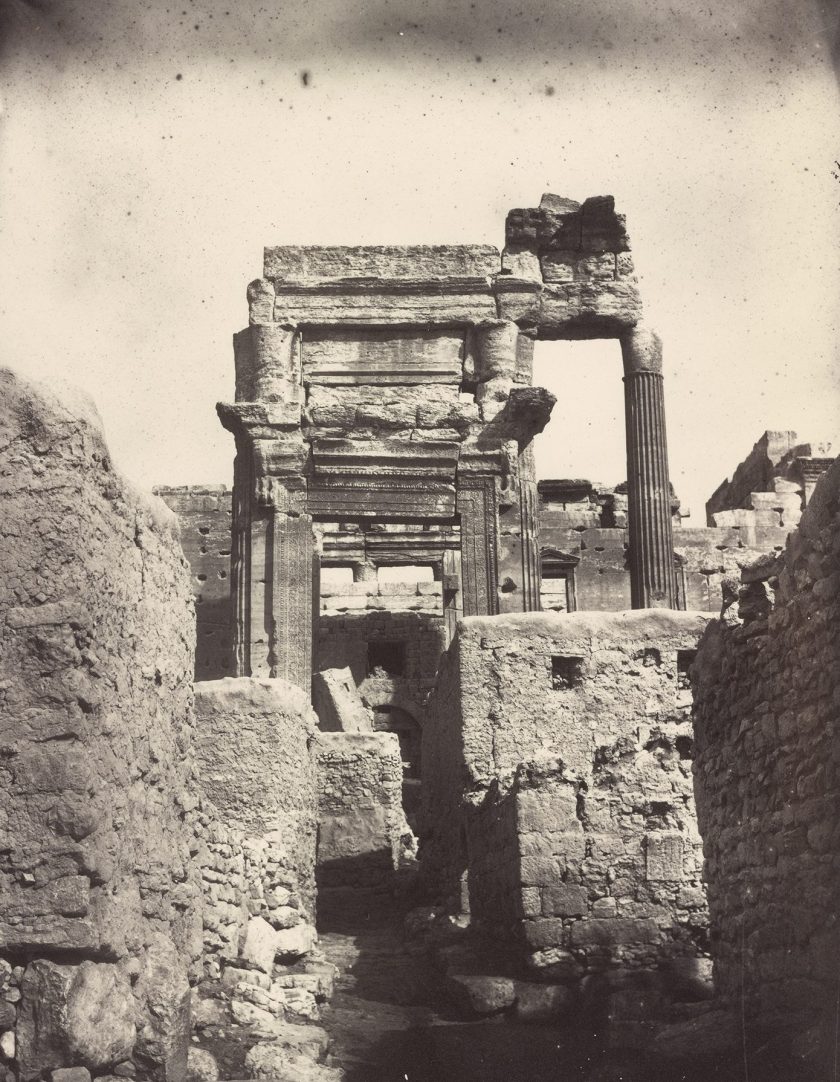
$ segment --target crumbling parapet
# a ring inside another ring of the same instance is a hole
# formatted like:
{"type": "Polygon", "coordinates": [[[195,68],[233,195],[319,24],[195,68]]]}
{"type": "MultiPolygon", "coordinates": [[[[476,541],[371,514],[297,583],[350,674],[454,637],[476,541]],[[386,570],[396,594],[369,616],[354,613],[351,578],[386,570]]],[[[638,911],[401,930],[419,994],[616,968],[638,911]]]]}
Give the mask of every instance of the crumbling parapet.
{"type": "Polygon", "coordinates": [[[192,832],[184,819],[191,804],[192,670],[195,643],[187,570],[179,549],[177,521],[159,500],[135,493],[112,469],[98,418],[89,401],[68,391],[63,403],[47,388],[27,384],[4,370],[2,384],[0,476],[4,493],[2,533],[2,767],[0,774],[5,837],[0,868],[0,965],[6,992],[0,1010],[3,1052],[23,1080],[57,1069],[80,1066],[95,1074],[108,1073],[121,1062],[129,1072],[176,1081],[185,1076],[190,1024],[189,975],[195,976],[201,949],[199,873],[191,860],[192,832]]]}

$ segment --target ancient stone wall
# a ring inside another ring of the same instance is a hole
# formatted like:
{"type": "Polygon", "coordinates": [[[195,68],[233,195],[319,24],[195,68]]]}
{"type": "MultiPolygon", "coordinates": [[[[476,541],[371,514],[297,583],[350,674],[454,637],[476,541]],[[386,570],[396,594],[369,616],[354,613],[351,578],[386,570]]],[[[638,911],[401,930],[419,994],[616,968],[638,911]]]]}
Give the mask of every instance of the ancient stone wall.
{"type": "Polygon", "coordinates": [[[462,872],[468,870],[472,922],[501,939],[516,935],[531,965],[566,977],[615,963],[652,967],[677,954],[702,956],[706,949],[706,912],[701,880],[701,852],[692,796],[690,700],[686,671],[707,619],[699,613],[641,612],[610,614],[532,615],[464,620],[448,655],[430,704],[423,742],[424,812],[421,835],[422,868],[443,896],[456,897],[462,872]]]}
{"type": "Polygon", "coordinates": [[[834,1057],[838,963],[840,959],[838,843],[840,839],[840,739],[838,724],[840,693],[837,647],[840,618],[840,463],[835,462],[819,483],[782,558],[767,557],[745,571],[720,621],[709,626],[693,667],[696,742],[695,781],[700,827],[704,837],[716,976],[720,991],[744,1014],[752,1033],[748,1049],[754,1050],[767,1034],[795,1033],[801,1054],[822,1051],[824,1065],[834,1057]]]}
{"type": "Polygon", "coordinates": [[[312,745],[317,724],[313,709],[303,691],[284,681],[246,678],[228,678],[196,684],[196,776],[203,799],[200,835],[204,845],[200,853],[207,904],[205,919],[205,972],[217,976],[220,962],[236,960],[240,937],[251,918],[260,917],[278,932],[301,924],[314,925],[315,895],[314,871],[316,816],[315,760],[312,745]]]}
{"type": "Polygon", "coordinates": [[[204,899],[204,940],[203,977],[194,995],[199,1050],[217,1052],[219,1035],[233,1034],[232,1043],[255,1044],[250,1055],[259,1059],[261,1049],[274,1048],[277,1069],[283,1054],[276,1042],[288,1038],[299,1022],[319,1020],[322,1002],[331,994],[333,969],[316,955],[315,912],[316,780],[313,744],[316,719],[304,691],[282,680],[226,678],[196,685],[196,770],[199,798],[191,817],[196,830],[195,861],[201,870],[204,899]]]}
{"type": "Polygon", "coordinates": [[[68,394],[63,405],[48,388],[28,385],[7,371],[0,372],[0,481],[3,493],[0,616],[2,679],[0,788],[4,839],[0,856],[0,966],[6,991],[0,1003],[2,1050],[23,1080],[53,1069],[78,1065],[100,1075],[124,1061],[133,1060],[131,1070],[177,1080],[184,1075],[189,1037],[189,973],[201,951],[198,873],[190,858],[191,834],[184,817],[192,802],[189,791],[194,637],[187,567],[179,549],[177,519],[158,499],[137,494],[113,471],[97,416],[87,399],[68,394]]]}
{"type": "Polygon", "coordinates": [[[402,808],[401,795],[403,769],[397,736],[391,733],[331,733],[319,733],[315,747],[318,773],[318,892],[349,886],[388,889],[404,847],[412,844],[402,808]]]}
{"type": "Polygon", "coordinates": [[[232,655],[230,593],[231,517],[231,494],[224,485],[196,486],[158,486],[154,491],[179,518],[181,543],[184,554],[190,566],[192,591],[195,603],[196,637],[195,680],[208,680],[232,675],[232,655]]]}

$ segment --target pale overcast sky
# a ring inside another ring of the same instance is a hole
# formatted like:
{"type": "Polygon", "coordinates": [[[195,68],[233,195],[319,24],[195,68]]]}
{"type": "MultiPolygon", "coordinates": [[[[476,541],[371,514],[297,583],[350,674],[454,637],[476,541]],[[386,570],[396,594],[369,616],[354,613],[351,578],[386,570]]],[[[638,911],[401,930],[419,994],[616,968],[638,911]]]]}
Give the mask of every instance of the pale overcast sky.
{"type": "MultiPolygon", "coordinates": [[[[117,463],[138,484],[231,481],[232,441],[215,420],[214,402],[233,397],[232,333],[248,322],[244,286],[261,272],[262,245],[290,243],[492,243],[501,247],[507,209],[534,205],[547,190],[578,199],[611,192],[627,217],[649,319],[665,340],[666,396],[672,480],[700,526],[704,500],[767,427],[789,427],[820,442],[839,433],[840,114],[826,36],[828,15],[809,0],[712,0],[706,3],[624,0],[474,0],[261,3],[226,0],[1,0],[3,112],[0,122],[0,330],[4,362],[38,379],[70,379],[93,394],[117,463]]],[[[539,372],[560,398],[549,433],[537,446],[542,475],[618,480],[624,475],[619,347],[609,342],[542,345],[539,372]]]]}

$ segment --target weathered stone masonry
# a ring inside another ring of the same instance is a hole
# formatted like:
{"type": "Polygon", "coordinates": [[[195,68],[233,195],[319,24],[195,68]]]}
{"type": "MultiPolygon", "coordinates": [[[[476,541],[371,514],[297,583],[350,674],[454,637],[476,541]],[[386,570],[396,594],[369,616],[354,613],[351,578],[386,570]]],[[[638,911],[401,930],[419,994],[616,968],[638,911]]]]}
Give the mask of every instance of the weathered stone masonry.
{"type": "Polygon", "coordinates": [[[540,615],[464,620],[451,647],[430,705],[423,745],[424,815],[421,842],[421,870],[441,895],[456,896],[466,870],[472,923],[503,942],[513,936],[531,967],[560,979],[575,980],[586,972],[617,965],[654,969],[675,956],[707,957],[706,909],[691,779],[692,739],[686,669],[708,617],[698,613],[647,613],[540,615]]]}
{"type": "Polygon", "coordinates": [[[250,326],[235,337],[236,403],[219,407],[220,419],[237,439],[233,507],[232,577],[235,670],[238,675],[277,675],[308,687],[312,669],[313,567],[318,571],[312,522],[389,522],[458,528],[458,550],[442,539],[434,558],[444,584],[444,613],[450,634],[457,616],[538,609],[540,568],[537,509],[531,441],[548,420],[552,396],[531,384],[533,338],[619,337],[625,368],[633,605],[672,607],[675,598],[659,339],[643,326],[626,231],[610,197],[576,202],[546,195],[538,208],[509,214],[504,253],[487,246],[424,248],[267,248],[263,277],[249,286],[250,326]]]}
{"type": "Polygon", "coordinates": [[[3,825],[0,870],[0,1032],[16,1034],[15,1062],[22,1080],[55,1068],[80,1065],[100,1074],[131,1057],[143,1071],[174,1079],[184,1075],[189,1037],[189,974],[195,976],[202,945],[198,869],[191,859],[192,834],[185,821],[191,770],[193,630],[187,568],[177,546],[177,521],[159,500],[135,493],[112,469],[97,416],[86,399],[61,404],[50,390],[25,384],[4,370],[2,381],[0,476],[2,480],[2,682],[0,784],[3,825]]]}
{"type": "Polygon", "coordinates": [[[699,820],[704,839],[716,978],[720,991],[738,1011],[743,1009],[749,1032],[748,1053],[781,1034],[793,1039],[800,1055],[814,1054],[826,1070],[836,1061],[836,1008],[840,967],[840,697],[838,634],[840,627],[840,462],[835,462],[820,480],[782,558],[768,558],[745,570],[733,587],[722,620],[709,626],[691,673],[695,691],[696,787],[699,820]]]}

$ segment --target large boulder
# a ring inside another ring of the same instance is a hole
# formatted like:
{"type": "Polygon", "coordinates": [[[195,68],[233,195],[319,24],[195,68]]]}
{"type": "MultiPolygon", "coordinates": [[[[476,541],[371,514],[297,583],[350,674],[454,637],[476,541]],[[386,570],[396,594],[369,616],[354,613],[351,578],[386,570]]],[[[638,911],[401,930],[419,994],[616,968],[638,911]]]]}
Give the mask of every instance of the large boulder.
{"type": "Polygon", "coordinates": [[[114,964],[86,961],[78,965],[61,965],[41,958],[28,965],[23,978],[21,1008],[17,1028],[17,1050],[20,1078],[25,1082],[38,1077],[46,1070],[73,1065],[83,1066],[100,1073],[131,1055],[136,1041],[136,1007],[129,978],[124,968],[114,964]]]}

